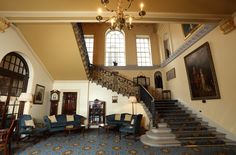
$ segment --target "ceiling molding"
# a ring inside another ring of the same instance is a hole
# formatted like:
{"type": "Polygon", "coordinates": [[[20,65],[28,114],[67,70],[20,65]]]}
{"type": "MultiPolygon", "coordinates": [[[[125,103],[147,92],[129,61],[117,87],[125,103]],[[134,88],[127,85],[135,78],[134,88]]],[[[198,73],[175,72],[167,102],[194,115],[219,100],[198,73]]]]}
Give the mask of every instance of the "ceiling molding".
{"type": "MultiPolygon", "coordinates": [[[[0,11],[0,16],[6,17],[10,22],[17,23],[61,23],[82,22],[96,22],[98,21],[94,18],[97,16],[97,12],[93,11],[0,11]]],[[[139,20],[134,20],[135,23],[216,23],[222,20],[223,19],[230,17],[230,15],[222,14],[221,15],[215,14],[203,14],[181,13],[175,13],[153,12],[148,12],[146,16],[143,18],[139,20]]],[[[102,14],[104,18],[114,15],[114,13],[109,12],[105,12],[102,14]]],[[[136,12],[126,12],[126,15],[127,14],[138,17],[136,12]]]]}

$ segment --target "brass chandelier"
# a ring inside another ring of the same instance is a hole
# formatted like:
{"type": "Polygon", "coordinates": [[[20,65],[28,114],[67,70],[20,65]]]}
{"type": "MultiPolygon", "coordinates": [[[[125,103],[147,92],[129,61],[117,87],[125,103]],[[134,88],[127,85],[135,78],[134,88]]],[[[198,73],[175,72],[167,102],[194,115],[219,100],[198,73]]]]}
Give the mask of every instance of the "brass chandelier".
{"type": "Polygon", "coordinates": [[[146,15],[146,11],[143,10],[144,5],[143,4],[142,2],[140,5],[140,10],[138,13],[138,15],[140,16],[136,17],[123,13],[126,11],[130,8],[134,0],[118,0],[117,3],[117,7],[116,9],[112,9],[108,7],[109,1],[110,0],[101,0],[101,2],[106,10],[110,12],[113,12],[117,13],[113,16],[109,17],[106,19],[105,19],[101,16],[102,12],[102,10],[100,9],[98,9],[98,16],[96,16],[96,19],[100,22],[106,23],[109,22],[111,23],[110,28],[112,30],[121,30],[125,27],[130,30],[131,28],[132,30],[133,26],[132,21],[135,20],[140,19],[144,16],[146,15]],[[125,8],[123,5],[123,1],[127,1],[127,5],[125,8]]]}

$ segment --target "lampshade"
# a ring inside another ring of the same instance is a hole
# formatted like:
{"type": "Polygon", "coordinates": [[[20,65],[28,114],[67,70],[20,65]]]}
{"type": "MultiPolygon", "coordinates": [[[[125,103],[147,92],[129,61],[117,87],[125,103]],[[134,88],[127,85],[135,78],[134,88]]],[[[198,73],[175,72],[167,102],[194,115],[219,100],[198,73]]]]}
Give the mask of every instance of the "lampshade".
{"type": "Polygon", "coordinates": [[[32,94],[30,93],[21,93],[20,98],[19,96],[18,101],[23,101],[28,102],[26,101],[31,102],[32,100],[32,94]]]}
{"type": "Polygon", "coordinates": [[[136,96],[130,96],[128,99],[129,102],[136,103],[137,101],[136,96]]]}

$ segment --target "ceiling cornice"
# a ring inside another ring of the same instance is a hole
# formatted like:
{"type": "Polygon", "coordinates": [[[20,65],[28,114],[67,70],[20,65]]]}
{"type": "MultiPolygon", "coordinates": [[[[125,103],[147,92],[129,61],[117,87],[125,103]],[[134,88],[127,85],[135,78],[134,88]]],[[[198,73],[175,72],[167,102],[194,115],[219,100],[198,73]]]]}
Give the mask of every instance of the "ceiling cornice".
{"type": "MultiPolygon", "coordinates": [[[[93,11],[39,11],[0,11],[0,16],[6,17],[10,22],[15,23],[61,23],[82,22],[97,22],[95,18],[97,16],[97,12],[93,11]]],[[[152,12],[148,12],[146,16],[140,20],[136,20],[133,22],[138,23],[215,23],[220,21],[223,19],[230,17],[230,15],[223,14],[219,15],[213,14],[203,14],[181,13],[172,13],[152,12]]],[[[113,13],[107,12],[103,12],[103,17],[109,17],[115,14],[113,13]]],[[[137,12],[125,12],[128,14],[133,16],[137,16],[137,12]]]]}

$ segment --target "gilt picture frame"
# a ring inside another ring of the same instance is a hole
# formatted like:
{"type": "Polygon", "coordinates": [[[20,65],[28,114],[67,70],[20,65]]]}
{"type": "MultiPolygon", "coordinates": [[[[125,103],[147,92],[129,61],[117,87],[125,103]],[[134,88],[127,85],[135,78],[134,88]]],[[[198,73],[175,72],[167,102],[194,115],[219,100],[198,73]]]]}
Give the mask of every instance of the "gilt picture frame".
{"type": "Polygon", "coordinates": [[[34,102],[32,103],[37,104],[43,104],[44,98],[45,88],[46,87],[38,84],[36,84],[35,93],[34,98],[34,102]]]}
{"type": "Polygon", "coordinates": [[[175,68],[174,68],[170,69],[170,70],[166,72],[166,76],[167,80],[168,81],[172,79],[176,78],[175,68]]]}
{"type": "Polygon", "coordinates": [[[208,42],[207,42],[202,45],[184,57],[185,64],[188,80],[191,97],[192,100],[199,100],[216,99],[220,99],[220,93],[219,89],[215,70],[211,53],[210,47],[208,42]]]}
{"type": "Polygon", "coordinates": [[[182,28],[185,39],[189,38],[200,26],[200,24],[182,24],[182,28]]]}

